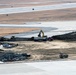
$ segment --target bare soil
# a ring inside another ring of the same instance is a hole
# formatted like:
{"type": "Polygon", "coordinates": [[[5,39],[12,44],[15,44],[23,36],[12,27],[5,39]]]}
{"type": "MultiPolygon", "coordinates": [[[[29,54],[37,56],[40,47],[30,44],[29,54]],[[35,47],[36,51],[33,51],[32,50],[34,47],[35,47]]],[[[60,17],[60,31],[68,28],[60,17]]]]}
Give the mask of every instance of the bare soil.
{"type": "MultiPolygon", "coordinates": [[[[8,49],[4,49],[3,47],[3,50],[10,50],[16,52],[21,53],[25,52],[31,54],[31,58],[27,61],[47,60],[60,60],[59,55],[60,52],[67,53],[69,56],[70,57],[65,60],[69,60],[74,59],[76,60],[76,41],[72,42],[73,41],[69,42],[62,41],[54,40],[56,41],[46,42],[34,42],[28,41],[30,42],[26,41],[14,42],[12,43],[17,43],[18,45],[19,46],[14,48],[8,49]]],[[[25,13],[9,14],[8,17],[6,13],[6,15],[0,15],[0,23],[7,24],[5,23],[10,24],[25,24],[26,22],[45,21],[57,21],[76,20],[76,8],[72,8],[74,9],[69,9],[53,10],[43,11],[33,12],[25,13]]],[[[5,8],[12,7],[10,8],[17,7],[31,6],[42,5],[54,4],[65,3],[75,3],[76,1],[76,0],[46,0],[48,1],[44,0],[0,0],[0,4],[9,4],[7,5],[0,5],[0,8],[5,8]],[[41,4],[28,4],[28,2],[42,2],[41,4]],[[49,3],[47,2],[50,1],[49,3]],[[27,1],[27,4],[24,3],[26,3],[27,1]],[[47,3],[44,3],[45,2],[47,3]]],[[[34,28],[28,29],[30,28],[18,28],[20,29],[16,28],[18,29],[14,28],[16,29],[12,28],[0,28],[0,36],[8,35],[9,34],[25,32],[25,31],[27,32],[28,31],[35,30],[34,28]]]]}
{"type": "Polygon", "coordinates": [[[66,53],[70,56],[64,60],[69,60],[76,59],[76,42],[75,41],[73,42],[68,42],[56,40],[53,41],[49,42],[50,41],[44,42],[37,42],[27,41],[13,42],[18,44],[18,46],[17,47],[9,49],[3,49],[6,50],[4,51],[9,50],[20,53],[26,53],[31,54],[31,56],[29,60],[26,61],[33,61],[48,60],[61,60],[59,57],[59,53],[63,52],[61,53],[66,53]]]}

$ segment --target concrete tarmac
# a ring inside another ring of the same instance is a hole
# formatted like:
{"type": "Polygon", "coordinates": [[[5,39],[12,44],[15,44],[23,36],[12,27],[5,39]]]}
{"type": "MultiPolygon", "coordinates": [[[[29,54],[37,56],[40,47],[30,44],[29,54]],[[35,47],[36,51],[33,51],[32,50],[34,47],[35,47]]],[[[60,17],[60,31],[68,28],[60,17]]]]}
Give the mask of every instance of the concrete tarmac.
{"type": "Polygon", "coordinates": [[[47,62],[49,61],[41,62],[35,62],[23,63],[19,63],[5,64],[0,64],[0,75],[76,75],[76,61],[71,61],[73,60],[68,61],[70,60],[66,61],[62,60],[64,61],[51,61],[47,62]]]}

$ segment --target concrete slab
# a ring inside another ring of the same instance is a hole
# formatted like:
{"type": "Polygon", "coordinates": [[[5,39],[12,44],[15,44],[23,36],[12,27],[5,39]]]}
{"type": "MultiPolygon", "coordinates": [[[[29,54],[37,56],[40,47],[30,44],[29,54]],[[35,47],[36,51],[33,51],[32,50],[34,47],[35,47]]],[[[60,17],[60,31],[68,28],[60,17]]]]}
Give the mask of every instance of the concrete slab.
{"type": "Polygon", "coordinates": [[[70,60],[68,61],[51,61],[47,62],[49,61],[43,62],[36,62],[24,63],[20,63],[6,64],[0,64],[0,75],[76,75],[76,60],[72,61],[74,60],[70,60]]]}
{"type": "Polygon", "coordinates": [[[20,75],[31,73],[32,74],[38,72],[42,72],[44,71],[34,67],[32,67],[27,64],[23,63],[18,63],[14,64],[0,64],[0,75],[13,75],[11,74],[15,75],[13,74],[17,75],[21,74],[20,75]]]}

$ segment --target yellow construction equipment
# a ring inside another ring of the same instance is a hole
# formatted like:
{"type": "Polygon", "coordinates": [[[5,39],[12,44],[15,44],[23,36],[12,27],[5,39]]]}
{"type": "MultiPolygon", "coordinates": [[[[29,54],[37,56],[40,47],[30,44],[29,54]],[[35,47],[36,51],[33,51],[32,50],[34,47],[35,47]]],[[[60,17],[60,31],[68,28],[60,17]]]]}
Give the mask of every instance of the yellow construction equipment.
{"type": "Polygon", "coordinates": [[[43,30],[39,30],[41,31],[39,32],[38,37],[34,37],[34,41],[47,41],[47,36],[45,36],[43,30]]]}
{"type": "Polygon", "coordinates": [[[38,33],[38,37],[44,37],[44,33],[43,30],[40,30],[39,35],[38,33]]]}

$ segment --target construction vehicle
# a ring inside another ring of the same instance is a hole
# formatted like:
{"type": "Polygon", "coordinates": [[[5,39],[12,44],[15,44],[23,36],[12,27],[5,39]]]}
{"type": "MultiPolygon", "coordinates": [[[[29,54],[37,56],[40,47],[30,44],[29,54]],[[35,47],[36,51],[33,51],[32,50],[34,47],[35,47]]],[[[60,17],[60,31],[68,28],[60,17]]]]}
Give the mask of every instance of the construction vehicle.
{"type": "Polygon", "coordinates": [[[43,37],[41,38],[46,37],[48,36],[44,35],[44,34],[43,30],[40,30],[39,35],[38,33],[38,37],[43,37]]]}
{"type": "Polygon", "coordinates": [[[45,36],[43,30],[39,30],[41,31],[39,32],[38,37],[34,37],[34,41],[47,41],[47,36],[45,36]]]}
{"type": "Polygon", "coordinates": [[[44,37],[44,33],[41,29],[38,35],[38,37],[40,37],[44,37]],[[41,35],[42,32],[42,36],[41,35]]]}
{"type": "Polygon", "coordinates": [[[62,59],[67,58],[68,58],[68,54],[64,53],[60,53],[59,57],[62,59]]]}
{"type": "MultiPolygon", "coordinates": [[[[40,30],[40,31],[37,37],[24,38],[22,37],[23,38],[19,37],[11,36],[11,38],[0,37],[0,41],[53,41],[53,38],[52,37],[48,37],[45,35],[44,34],[43,30],[40,30]]],[[[15,45],[10,45],[6,44],[6,46],[4,43],[4,47],[7,46],[5,47],[9,46],[7,47],[11,46],[11,47],[15,45]]]]}

